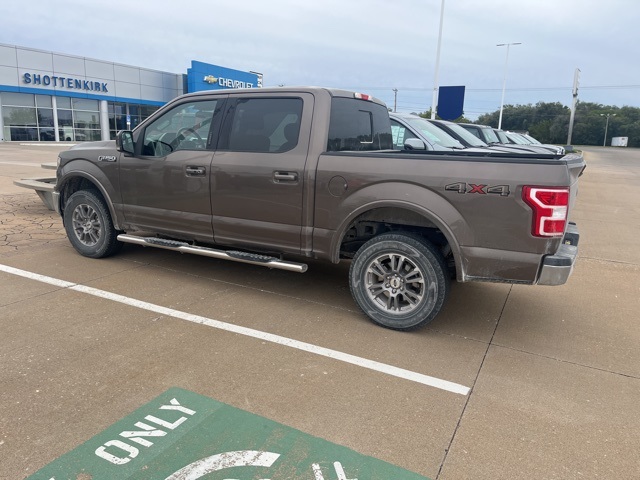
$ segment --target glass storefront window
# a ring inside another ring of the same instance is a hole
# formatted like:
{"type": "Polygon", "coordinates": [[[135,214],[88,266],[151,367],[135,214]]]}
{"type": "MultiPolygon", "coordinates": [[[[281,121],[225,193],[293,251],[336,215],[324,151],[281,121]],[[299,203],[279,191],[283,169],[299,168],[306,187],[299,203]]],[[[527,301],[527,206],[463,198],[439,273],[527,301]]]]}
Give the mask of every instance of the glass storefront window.
{"type": "MultiPolygon", "coordinates": [[[[0,96],[5,139],[16,141],[55,141],[55,130],[53,102],[52,95],[3,92],[0,96]]],[[[101,128],[100,101],[91,99],[56,96],[55,101],[58,120],[59,141],[86,141],[101,140],[101,128]]],[[[114,139],[118,131],[134,128],[160,108],[159,106],[132,104],[117,102],[107,102],[110,139],[114,139]],[[127,114],[131,123],[127,124],[127,114]]]]}
{"type": "Polygon", "coordinates": [[[75,138],[73,130],[72,110],[61,109],[57,109],[58,121],[59,137],[60,141],[75,141],[75,138]]]}
{"type": "Polygon", "coordinates": [[[101,140],[101,130],[95,130],[76,128],[74,130],[75,137],[75,141],[97,141],[101,140]]]}
{"type": "Polygon", "coordinates": [[[54,127],[53,109],[49,108],[37,108],[37,115],[38,123],[39,127],[54,127]]]}
{"type": "Polygon", "coordinates": [[[45,107],[51,108],[52,106],[52,97],[48,95],[35,95],[36,105],[38,108],[45,107]]]}
{"type": "Polygon", "coordinates": [[[147,118],[153,114],[153,113],[159,109],[159,107],[153,106],[140,105],[140,112],[141,120],[143,120],[147,118]]]}
{"type": "Polygon", "coordinates": [[[72,98],[72,110],[82,110],[98,112],[99,111],[98,100],[93,100],[77,98],[72,98]]]}
{"type": "Polygon", "coordinates": [[[99,114],[98,112],[74,111],[74,128],[81,128],[100,129],[100,125],[99,114]]]}
{"type": "Polygon", "coordinates": [[[27,107],[3,107],[2,111],[3,113],[3,122],[5,127],[18,126],[30,126],[37,127],[37,122],[36,109],[27,107]]]}
{"type": "Polygon", "coordinates": [[[35,100],[33,94],[28,94],[8,92],[2,92],[2,106],[20,106],[35,107],[35,100]]]}
{"type": "Polygon", "coordinates": [[[156,106],[119,103],[110,103],[108,104],[109,120],[110,138],[115,139],[117,132],[121,130],[133,129],[145,119],[155,112],[160,107],[156,106]],[[127,106],[130,119],[130,125],[128,126],[126,122],[127,110],[127,106]]]}
{"type": "Polygon", "coordinates": [[[53,110],[50,108],[37,108],[37,115],[39,130],[38,128],[39,133],[40,141],[55,141],[53,110]]]}
{"type": "Polygon", "coordinates": [[[68,97],[56,97],[57,108],[70,109],[71,109],[71,99],[68,97]]]}

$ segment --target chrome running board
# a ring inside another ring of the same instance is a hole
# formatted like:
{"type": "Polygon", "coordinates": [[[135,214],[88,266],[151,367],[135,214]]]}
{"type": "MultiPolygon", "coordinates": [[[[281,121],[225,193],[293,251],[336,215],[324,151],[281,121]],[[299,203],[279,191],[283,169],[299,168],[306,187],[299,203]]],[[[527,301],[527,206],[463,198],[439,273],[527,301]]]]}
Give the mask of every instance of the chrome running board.
{"type": "Polygon", "coordinates": [[[126,234],[121,234],[116,237],[120,242],[136,244],[144,246],[171,250],[179,252],[238,262],[279,269],[300,273],[305,273],[308,267],[306,264],[286,261],[274,257],[244,252],[238,251],[228,251],[215,249],[206,247],[194,246],[184,242],[153,237],[143,237],[126,234]]]}

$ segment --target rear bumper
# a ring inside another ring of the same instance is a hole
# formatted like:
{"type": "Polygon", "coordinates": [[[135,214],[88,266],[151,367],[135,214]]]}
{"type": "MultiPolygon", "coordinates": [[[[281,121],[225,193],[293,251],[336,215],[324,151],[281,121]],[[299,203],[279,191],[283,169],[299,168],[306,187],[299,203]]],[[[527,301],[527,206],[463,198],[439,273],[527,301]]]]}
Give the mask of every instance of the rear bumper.
{"type": "Polygon", "coordinates": [[[578,251],[579,233],[576,223],[570,223],[564,237],[561,245],[556,254],[547,256],[544,258],[537,284],[542,285],[556,286],[566,283],[573,270],[577,257],[578,251]]]}

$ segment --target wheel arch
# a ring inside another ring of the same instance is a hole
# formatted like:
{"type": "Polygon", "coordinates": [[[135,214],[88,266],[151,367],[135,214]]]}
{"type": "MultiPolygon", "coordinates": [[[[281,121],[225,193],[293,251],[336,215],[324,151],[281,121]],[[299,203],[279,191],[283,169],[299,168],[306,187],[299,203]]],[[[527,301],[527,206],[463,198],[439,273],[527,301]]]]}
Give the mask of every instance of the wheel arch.
{"type": "Polygon", "coordinates": [[[114,227],[119,230],[121,229],[116,211],[112,201],[106,190],[99,180],[94,176],[86,172],[78,171],[73,171],[68,173],[58,182],[59,186],[60,200],[60,211],[63,218],[64,207],[70,196],[74,193],[81,190],[89,190],[93,191],[101,196],[109,210],[114,227]]]}
{"type": "MultiPolygon", "coordinates": [[[[430,231],[441,233],[454,259],[457,278],[464,278],[464,265],[458,237],[445,220],[431,210],[410,202],[394,201],[376,201],[362,206],[351,213],[340,225],[336,232],[331,248],[331,258],[333,263],[338,263],[346,241],[350,232],[360,224],[365,224],[369,222],[374,224],[383,225],[380,231],[372,232],[370,236],[364,236],[358,240],[364,242],[382,233],[393,230],[402,231],[413,231],[429,238],[424,234],[430,231]]],[[[465,227],[466,223],[455,209],[449,205],[449,216],[457,219],[459,226],[461,221],[465,227]]]]}

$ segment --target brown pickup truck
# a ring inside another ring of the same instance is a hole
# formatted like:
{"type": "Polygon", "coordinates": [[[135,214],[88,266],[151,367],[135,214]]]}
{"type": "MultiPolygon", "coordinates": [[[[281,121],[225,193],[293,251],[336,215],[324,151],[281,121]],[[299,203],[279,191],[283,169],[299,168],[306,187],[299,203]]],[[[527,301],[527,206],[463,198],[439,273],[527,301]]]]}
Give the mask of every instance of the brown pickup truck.
{"type": "Polygon", "coordinates": [[[450,280],[559,285],[567,281],[577,256],[578,230],[567,218],[577,193],[577,181],[586,164],[579,155],[444,152],[394,151],[388,111],[383,103],[369,96],[340,90],[313,87],[240,90],[189,94],[173,100],[133,130],[120,132],[115,142],[84,143],[60,153],[53,202],[63,219],[70,242],[81,255],[97,258],[114,254],[125,242],[300,272],[307,270],[304,258],[351,262],[348,282],[357,305],[376,323],[394,329],[409,329],[428,323],[438,314],[447,296],[450,280]]]}

